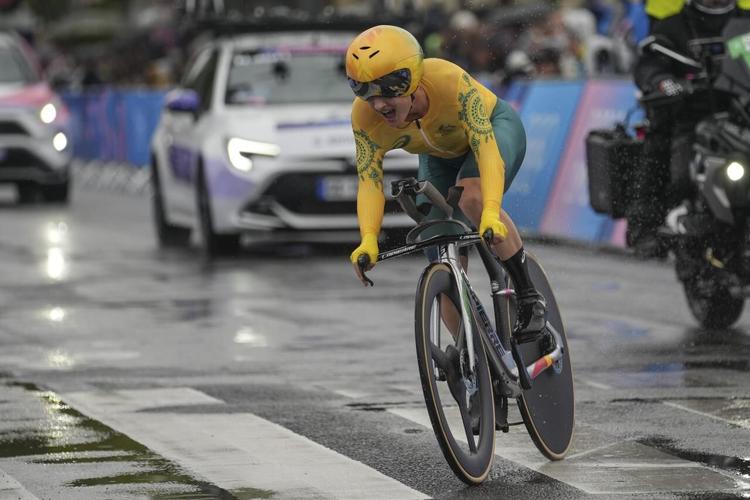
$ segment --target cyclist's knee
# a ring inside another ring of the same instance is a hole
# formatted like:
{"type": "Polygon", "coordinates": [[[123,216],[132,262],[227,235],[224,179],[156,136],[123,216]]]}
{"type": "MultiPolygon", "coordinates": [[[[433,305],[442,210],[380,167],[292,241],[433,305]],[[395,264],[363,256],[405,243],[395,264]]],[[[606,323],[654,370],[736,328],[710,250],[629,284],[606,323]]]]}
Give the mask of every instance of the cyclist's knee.
{"type": "Polygon", "coordinates": [[[482,207],[483,207],[482,200],[481,190],[478,185],[471,184],[464,185],[464,190],[459,202],[459,207],[466,216],[476,224],[477,224],[481,217],[482,207]]]}

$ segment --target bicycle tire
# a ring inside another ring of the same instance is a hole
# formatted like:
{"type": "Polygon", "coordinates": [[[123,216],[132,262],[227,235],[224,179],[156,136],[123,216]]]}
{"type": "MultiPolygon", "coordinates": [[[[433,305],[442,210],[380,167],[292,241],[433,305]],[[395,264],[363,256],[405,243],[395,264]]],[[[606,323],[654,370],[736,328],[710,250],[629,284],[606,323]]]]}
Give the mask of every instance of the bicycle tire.
{"type": "MultiPolygon", "coordinates": [[[[474,346],[477,355],[475,367],[480,403],[479,428],[478,441],[473,452],[469,444],[468,453],[458,442],[451,428],[451,422],[445,412],[444,403],[435,373],[436,362],[431,334],[432,328],[431,317],[432,309],[439,300],[441,294],[449,298],[454,305],[460,304],[456,281],[451,269],[447,264],[435,263],[427,267],[420,278],[415,302],[415,335],[418,365],[426,406],[436,438],[444,456],[450,467],[459,479],[470,485],[480,484],[487,478],[494,458],[495,432],[495,412],[489,366],[483,344],[475,328],[474,346]]],[[[461,419],[467,444],[473,438],[466,426],[466,414],[462,411],[461,419]]],[[[446,328],[445,335],[452,340],[446,328]]],[[[448,383],[442,388],[444,393],[448,383]]]]}
{"type": "MultiPolygon", "coordinates": [[[[560,372],[556,372],[553,367],[548,368],[533,381],[531,389],[525,391],[517,401],[524,423],[532,440],[540,452],[551,460],[562,460],[567,453],[573,436],[575,417],[575,403],[573,377],[568,345],[563,322],[555,297],[546,274],[535,256],[527,251],[527,263],[531,279],[538,291],[544,295],[547,305],[547,319],[559,333],[563,343],[564,352],[560,372]]],[[[529,363],[542,355],[537,341],[519,345],[525,363],[529,363]]]]}

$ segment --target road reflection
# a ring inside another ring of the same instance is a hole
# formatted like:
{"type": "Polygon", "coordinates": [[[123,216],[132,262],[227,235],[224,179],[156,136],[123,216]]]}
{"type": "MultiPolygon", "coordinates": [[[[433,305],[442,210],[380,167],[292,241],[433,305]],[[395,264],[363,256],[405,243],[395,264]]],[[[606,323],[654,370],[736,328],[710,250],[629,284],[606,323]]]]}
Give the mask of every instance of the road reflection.
{"type": "Polygon", "coordinates": [[[60,281],[65,279],[68,274],[68,267],[66,255],[64,248],[67,242],[68,236],[68,227],[66,223],[62,221],[57,221],[47,224],[45,231],[45,238],[48,246],[45,271],[48,277],[55,281],[60,281]]]}

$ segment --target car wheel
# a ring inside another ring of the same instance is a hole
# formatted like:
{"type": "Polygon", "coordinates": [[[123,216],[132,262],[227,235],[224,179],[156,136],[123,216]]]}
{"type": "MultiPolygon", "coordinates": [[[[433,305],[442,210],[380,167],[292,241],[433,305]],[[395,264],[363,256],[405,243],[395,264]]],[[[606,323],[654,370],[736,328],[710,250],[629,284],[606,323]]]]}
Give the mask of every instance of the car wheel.
{"type": "Polygon", "coordinates": [[[45,202],[67,204],[69,197],[69,180],[66,179],[65,181],[59,184],[40,186],[40,190],[42,198],[45,202]]]}
{"type": "Polygon", "coordinates": [[[188,246],[191,232],[189,228],[184,227],[171,224],[167,221],[165,212],[163,196],[156,164],[152,162],[151,171],[152,201],[152,216],[157,239],[159,246],[164,248],[169,247],[183,247],[188,246]]]}
{"type": "Polygon", "coordinates": [[[199,169],[197,185],[197,198],[202,248],[206,257],[211,258],[234,255],[238,253],[240,246],[240,238],[239,234],[218,234],[214,231],[212,212],[208,191],[203,170],[199,169]]]}
{"type": "Polygon", "coordinates": [[[32,204],[37,202],[40,193],[39,188],[36,184],[27,182],[23,182],[16,185],[18,196],[18,202],[22,204],[32,204]]]}

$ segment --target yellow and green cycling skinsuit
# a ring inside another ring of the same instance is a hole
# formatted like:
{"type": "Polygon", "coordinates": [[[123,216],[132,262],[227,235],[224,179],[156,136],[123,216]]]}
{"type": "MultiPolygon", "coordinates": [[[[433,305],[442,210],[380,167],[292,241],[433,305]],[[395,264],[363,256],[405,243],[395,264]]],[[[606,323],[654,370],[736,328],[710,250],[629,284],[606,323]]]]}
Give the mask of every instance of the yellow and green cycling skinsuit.
{"type": "MultiPolygon", "coordinates": [[[[376,242],[381,226],[384,212],[383,175],[382,160],[387,151],[400,148],[420,156],[419,180],[430,180],[444,196],[458,178],[479,176],[484,212],[499,214],[502,197],[518,170],[525,154],[526,138],[520,119],[510,106],[456,65],[448,61],[434,58],[424,60],[424,74],[420,83],[427,95],[429,107],[426,115],[402,128],[391,127],[368,103],[360,99],[355,99],[352,111],[352,123],[356,146],[356,159],[359,181],[357,208],[361,236],[363,244],[376,242]]],[[[438,218],[434,208],[428,218],[438,218]]]]}

